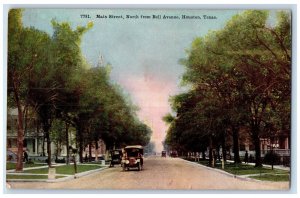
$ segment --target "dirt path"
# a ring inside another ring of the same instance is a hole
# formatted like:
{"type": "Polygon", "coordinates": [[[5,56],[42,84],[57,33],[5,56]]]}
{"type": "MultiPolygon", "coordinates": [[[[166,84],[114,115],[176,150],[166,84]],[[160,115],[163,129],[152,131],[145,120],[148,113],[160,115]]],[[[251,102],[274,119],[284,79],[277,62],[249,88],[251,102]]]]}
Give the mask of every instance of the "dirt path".
{"type": "Polygon", "coordinates": [[[188,190],[192,189],[197,190],[210,190],[214,189],[229,190],[289,190],[289,182],[266,182],[246,181],[231,177],[215,171],[207,169],[180,159],[174,158],[170,158],[150,157],[152,158],[145,159],[144,170],[140,172],[134,170],[123,172],[120,166],[112,168],[96,173],[76,179],[63,182],[55,183],[29,182],[10,182],[9,184],[11,188],[24,189],[105,189],[109,190],[114,189],[144,189],[153,189],[157,190],[164,189],[173,189],[188,190]]]}

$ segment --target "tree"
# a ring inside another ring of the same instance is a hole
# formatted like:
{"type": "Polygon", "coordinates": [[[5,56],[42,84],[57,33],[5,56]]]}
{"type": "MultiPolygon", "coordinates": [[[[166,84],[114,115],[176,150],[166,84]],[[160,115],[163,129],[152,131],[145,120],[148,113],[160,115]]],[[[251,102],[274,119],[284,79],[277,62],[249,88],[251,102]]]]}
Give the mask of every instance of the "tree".
{"type": "Polygon", "coordinates": [[[22,78],[22,74],[26,69],[26,65],[19,63],[21,62],[20,57],[21,57],[20,46],[20,36],[22,32],[22,20],[21,22],[22,11],[18,9],[13,9],[9,11],[8,22],[9,20],[8,29],[8,88],[8,94],[13,94],[12,98],[13,97],[18,110],[18,126],[17,147],[18,145],[17,160],[16,171],[23,171],[23,144],[24,138],[23,117],[22,106],[23,98],[21,98],[22,93],[26,92],[22,86],[25,79],[22,78]]]}
{"type": "Polygon", "coordinates": [[[27,115],[28,109],[31,104],[31,100],[30,96],[34,90],[40,89],[33,83],[37,70],[43,73],[42,67],[47,68],[49,59],[47,53],[50,42],[49,36],[45,33],[33,28],[24,28],[21,22],[22,10],[18,9],[14,9],[9,12],[9,36],[8,51],[8,95],[10,96],[12,92],[18,112],[18,160],[16,168],[17,172],[22,170],[23,143],[24,137],[24,126],[26,126],[27,115]]]}
{"type": "Polygon", "coordinates": [[[266,121],[269,108],[277,99],[283,101],[288,98],[280,94],[283,92],[280,87],[285,84],[286,89],[285,93],[290,96],[289,88],[290,76],[290,29],[289,14],[285,12],[279,12],[278,24],[272,28],[267,25],[268,12],[264,11],[247,11],[241,15],[235,16],[219,34],[216,40],[219,44],[218,53],[222,52],[220,56],[228,59],[238,74],[241,74],[242,78],[238,79],[239,84],[243,85],[239,90],[243,104],[247,113],[247,117],[243,117],[248,121],[253,142],[255,146],[256,156],[256,166],[261,166],[260,147],[260,139],[262,123],[266,121]]]}
{"type": "Polygon", "coordinates": [[[82,37],[85,32],[92,28],[93,24],[89,23],[85,26],[79,26],[73,30],[70,24],[66,22],[59,23],[52,19],[52,24],[54,31],[52,38],[46,33],[33,28],[23,28],[21,20],[22,15],[21,10],[10,10],[9,17],[9,33],[8,73],[9,85],[8,90],[9,106],[18,108],[18,158],[17,171],[22,170],[22,162],[24,131],[24,125],[23,120],[25,116],[25,123],[27,114],[29,108],[34,110],[42,126],[47,143],[48,164],[51,168],[51,142],[56,142],[58,149],[65,142],[68,154],[69,145],[68,130],[70,125],[74,126],[77,132],[76,137],[79,149],[80,160],[82,163],[82,154],[84,147],[88,145],[90,148],[94,141],[97,149],[97,143],[100,137],[104,139],[109,148],[126,144],[131,143],[146,145],[150,141],[151,129],[140,121],[136,114],[137,108],[123,93],[121,88],[117,85],[110,82],[110,65],[93,67],[90,66],[82,55],[80,46],[82,37]]]}
{"type": "Polygon", "coordinates": [[[155,143],[151,141],[152,142],[150,142],[144,147],[145,153],[149,154],[148,155],[153,153],[155,150],[155,143]]]}
{"type": "Polygon", "coordinates": [[[59,23],[52,19],[52,25],[54,29],[54,33],[52,38],[51,53],[53,68],[49,74],[48,78],[44,78],[42,83],[48,85],[43,89],[44,93],[35,94],[33,99],[39,108],[38,114],[39,114],[43,123],[43,128],[46,135],[47,141],[48,163],[51,167],[51,143],[49,131],[52,119],[57,116],[57,113],[64,111],[66,113],[70,108],[68,102],[70,102],[71,106],[74,104],[73,100],[66,99],[66,97],[74,97],[76,91],[75,87],[79,84],[79,76],[86,66],[86,64],[81,54],[80,45],[81,39],[83,34],[90,29],[93,25],[92,23],[88,23],[86,27],[82,26],[78,26],[75,31],[72,29],[69,23],[59,23]],[[37,95],[42,95],[47,98],[42,99],[38,98],[37,95]],[[53,90],[53,93],[48,93],[53,90]]]}
{"type": "MultiPolygon", "coordinates": [[[[187,59],[180,60],[186,68],[186,72],[183,76],[183,83],[190,85],[193,91],[202,96],[197,98],[195,102],[200,110],[194,114],[192,109],[187,111],[194,115],[187,119],[193,123],[184,123],[181,127],[178,134],[175,133],[179,125],[170,125],[170,133],[167,134],[167,142],[170,141],[172,136],[176,137],[190,128],[197,129],[189,126],[196,123],[203,127],[212,126],[206,129],[206,134],[214,134],[222,138],[223,145],[227,129],[232,133],[233,139],[233,145],[236,163],[240,163],[239,154],[239,134],[241,127],[248,127],[253,142],[255,146],[256,156],[256,166],[261,166],[260,139],[264,127],[276,124],[276,116],[284,114],[289,118],[290,110],[289,106],[290,102],[290,50],[291,46],[290,27],[290,15],[286,12],[279,12],[276,26],[271,26],[267,25],[268,11],[251,10],[235,16],[229,21],[223,29],[208,33],[205,37],[195,39],[192,44],[191,48],[187,51],[188,55],[187,59]],[[207,122],[200,123],[194,119],[197,115],[202,115],[202,119],[207,122]]],[[[289,124],[288,120],[282,121],[282,126],[287,129],[289,124]]],[[[181,102],[178,106],[184,110],[181,102]]],[[[210,148],[212,145],[212,140],[210,137],[210,148]]],[[[178,108],[177,110],[178,118],[180,113],[178,108]]],[[[183,101],[190,101],[186,97],[183,101]]]]}

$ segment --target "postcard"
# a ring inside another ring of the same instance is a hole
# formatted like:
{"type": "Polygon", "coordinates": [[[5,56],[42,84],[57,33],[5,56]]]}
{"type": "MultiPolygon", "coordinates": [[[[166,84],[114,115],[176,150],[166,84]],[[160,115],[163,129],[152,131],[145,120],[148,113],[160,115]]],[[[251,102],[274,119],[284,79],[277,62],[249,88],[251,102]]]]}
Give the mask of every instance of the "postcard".
{"type": "Polygon", "coordinates": [[[6,186],[8,190],[21,189],[67,190],[71,189],[90,190],[278,190],[287,191],[291,187],[291,93],[292,33],[291,10],[261,9],[202,9],[88,8],[13,8],[8,11],[7,35],[7,79],[6,186]]]}

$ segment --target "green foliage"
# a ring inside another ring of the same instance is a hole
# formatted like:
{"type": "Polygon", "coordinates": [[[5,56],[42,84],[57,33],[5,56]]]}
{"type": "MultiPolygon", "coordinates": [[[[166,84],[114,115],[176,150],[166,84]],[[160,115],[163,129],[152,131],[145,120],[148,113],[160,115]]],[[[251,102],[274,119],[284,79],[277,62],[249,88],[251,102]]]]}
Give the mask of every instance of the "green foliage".
{"type": "Polygon", "coordinates": [[[82,26],[72,29],[70,23],[66,22],[51,21],[54,32],[52,36],[34,28],[24,28],[22,24],[22,10],[18,9],[13,9],[9,11],[8,44],[8,104],[11,108],[17,106],[15,95],[16,92],[22,107],[30,108],[35,112],[41,123],[46,137],[48,136],[59,148],[65,143],[65,123],[70,124],[76,128],[76,139],[81,151],[85,145],[98,141],[101,137],[106,142],[109,148],[113,146],[120,146],[124,144],[140,144],[145,145],[149,142],[151,134],[151,129],[147,126],[137,119],[137,108],[123,92],[119,86],[111,83],[110,77],[111,65],[107,65],[96,67],[89,65],[82,54],[80,45],[84,33],[93,28],[93,23],[89,22],[86,26],[82,26]]]}
{"type": "MultiPolygon", "coordinates": [[[[289,171],[287,171],[279,169],[275,169],[273,170],[269,168],[265,167],[255,167],[252,165],[238,164],[230,163],[226,163],[224,166],[225,169],[224,170],[225,171],[232,174],[237,175],[250,175],[261,174],[261,176],[256,176],[259,177],[264,177],[264,175],[269,175],[265,177],[271,177],[275,179],[277,177],[279,182],[280,175],[282,175],[284,176],[289,174],[289,171]]],[[[208,161],[206,160],[201,160],[199,163],[203,165],[208,166],[208,161]]],[[[221,163],[217,163],[215,167],[215,168],[223,170],[221,163]]],[[[259,179],[264,180],[263,178],[256,178],[259,179]]],[[[250,178],[255,178],[254,176],[250,178]]]]}
{"type": "MultiPolygon", "coordinates": [[[[27,168],[34,167],[45,166],[45,164],[36,164],[31,161],[30,163],[24,163],[24,167],[27,168]]],[[[6,165],[6,170],[11,170],[16,168],[16,163],[7,162],[6,165]]]]}
{"type": "Polygon", "coordinates": [[[48,179],[48,175],[19,175],[7,174],[6,177],[6,179],[46,179],[44,180],[48,179]]]}
{"type": "Polygon", "coordinates": [[[250,178],[257,179],[257,180],[270,181],[276,182],[285,181],[290,181],[290,175],[288,174],[272,175],[274,174],[261,174],[263,175],[254,176],[250,176],[250,178]]]}
{"type": "Polygon", "coordinates": [[[169,113],[167,114],[162,118],[165,123],[169,124],[173,122],[175,118],[169,113]]]}
{"type": "Polygon", "coordinates": [[[154,152],[155,148],[155,146],[154,142],[149,142],[144,148],[144,153],[150,154],[154,152]]]}
{"type": "MultiPolygon", "coordinates": [[[[200,144],[205,148],[208,143],[208,139],[213,139],[213,147],[218,147],[233,128],[243,128],[250,132],[254,145],[260,146],[254,142],[259,140],[259,136],[272,137],[280,131],[286,134],[290,129],[290,97],[291,51],[291,24],[289,12],[278,12],[277,24],[273,26],[268,25],[269,12],[260,10],[249,10],[233,17],[221,30],[209,32],[205,37],[195,38],[187,52],[187,58],[180,61],[185,67],[186,71],[182,77],[182,84],[192,87],[189,92],[173,96],[170,100],[172,109],[177,114],[171,123],[167,132],[166,143],[171,146],[190,151],[201,148],[200,144]]],[[[260,158],[259,154],[256,159],[260,158]]]]}

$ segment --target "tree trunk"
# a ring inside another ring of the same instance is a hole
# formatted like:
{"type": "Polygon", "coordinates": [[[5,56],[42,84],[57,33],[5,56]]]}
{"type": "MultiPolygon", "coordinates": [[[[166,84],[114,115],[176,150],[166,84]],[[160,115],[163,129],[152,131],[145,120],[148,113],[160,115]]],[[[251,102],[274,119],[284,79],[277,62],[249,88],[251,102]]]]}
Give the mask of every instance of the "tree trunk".
{"type": "Polygon", "coordinates": [[[261,155],[260,141],[259,136],[259,130],[258,126],[254,125],[251,128],[252,138],[255,148],[255,167],[259,167],[262,166],[261,155]]]}
{"type": "Polygon", "coordinates": [[[56,144],[55,156],[55,160],[58,160],[59,148],[58,150],[59,144],[58,140],[55,144],[56,144]]]}
{"type": "Polygon", "coordinates": [[[45,156],[45,134],[43,134],[43,138],[42,147],[42,156],[45,156]]]}
{"type": "Polygon", "coordinates": [[[78,123],[77,126],[77,133],[79,148],[79,154],[78,152],[79,156],[79,159],[80,163],[83,163],[83,143],[82,132],[81,123],[78,123]]]}
{"type": "Polygon", "coordinates": [[[68,165],[70,161],[70,160],[69,157],[70,159],[69,152],[69,135],[68,128],[69,130],[69,125],[66,121],[65,123],[66,131],[65,130],[66,136],[66,147],[67,155],[66,164],[68,165]]]}
{"type": "Polygon", "coordinates": [[[209,166],[212,166],[213,164],[213,160],[212,145],[212,138],[210,135],[209,140],[209,166]]]}
{"type": "Polygon", "coordinates": [[[47,148],[48,162],[48,166],[51,167],[51,144],[49,131],[48,127],[44,127],[44,130],[46,130],[45,133],[46,133],[47,143],[47,148]]]}
{"type": "Polygon", "coordinates": [[[222,143],[222,157],[225,164],[226,161],[226,138],[225,140],[226,137],[224,133],[223,132],[222,143]]]}
{"type": "Polygon", "coordinates": [[[90,141],[89,146],[89,162],[93,161],[92,160],[92,143],[90,141]]]}
{"type": "Polygon", "coordinates": [[[237,127],[233,126],[232,127],[233,144],[233,148],[234,158],[234,163],[238,164],[241,163],[240,157],[239,154],[239,129],[237,127]]]}
{"type": "Polygon", "coordinates": [[[203,149],[202,152],[202,159],[205,160],[206,158],[206,156],[205,151],[207,151],[203,149]]]}
{"type": "Polygon", "coordinates": [[[217,151],[216,149],[217,155],[217,157],[219,161],[221,161],[220,152],[220,146],[217,146],[217,151]]]}
{"type": "Polygon", "coordinates": [[[79,145],[79,155],[80,163],[83,163],[83,144],[82,140],[80,140],[79,145]]]}
{"type": "Polygon", "coordinates": [[[23,144],[24,138],[23,121],[22,109],[18,96],[19,95],[15,93],[15,97],[17,105],[18,111],[18,125],[17,148],[18,148],[17,155],[17,159],[16,170],[17,172],[22,171],[23,171],[23,144]]]}
{"type": "Polygon", "coordinates": [[[51,167],[51,146],[50,133],[49,128],[50,130],[50,125],[48,119],[49,118],[44,118],[43,121],[43,130],[45,134],[47,141],[47,150],[48,162],[48,166],[51,167]]]}
{"type": "Polygon", "coordinates": [[[17,129],[18,127],[17,138],[17,147],[18,149],[17,154],[17,158],[16,171],[22,171],[23,169],[23,146],[24,136],[23,119],[23,115],[21,102],[19,96],[19,90],[18,85],[13,76],[13,90],[14,96],[18,111],[18,124],[17,129]]]}
{"type": "Polygon", "coordinates": [[[39,125],[40,125],[38,120],[37,119],[36,126],[36,134],[37,144],[36,149],[37,147],[36,152],[38,155],[39,153],[39,145],[38,147],[39,143],[39,139],[40,141],[39,134],[39,125]]]}
{"type": "Polygon", "coordinates": [[[98,151],[99,145],[98,147],[98,142],[99,141],[95,140],[95,149],[96,147],[95,152],[95,160],[97,163],[98,159],[98,151]]]}

